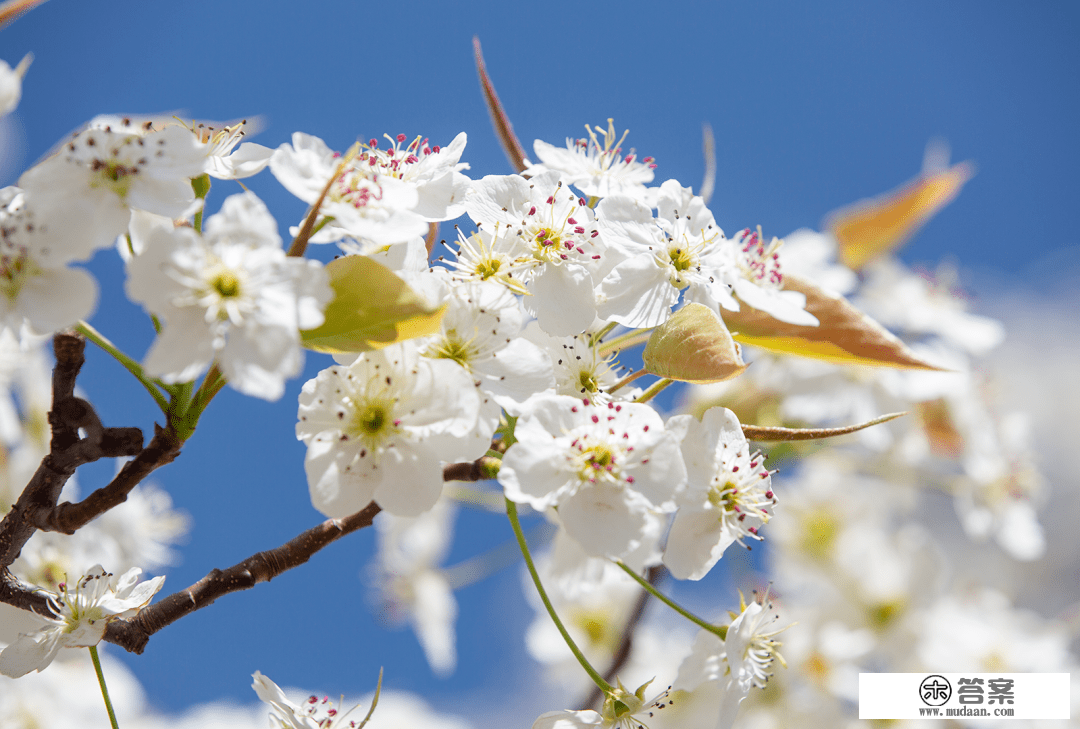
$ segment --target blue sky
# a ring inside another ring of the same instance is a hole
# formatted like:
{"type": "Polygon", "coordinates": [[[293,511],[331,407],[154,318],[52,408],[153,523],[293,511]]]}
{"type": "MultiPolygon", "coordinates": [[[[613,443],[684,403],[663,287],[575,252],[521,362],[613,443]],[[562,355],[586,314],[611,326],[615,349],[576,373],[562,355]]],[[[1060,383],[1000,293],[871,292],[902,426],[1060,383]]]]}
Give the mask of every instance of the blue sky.
{"type": "MultiPolygon", "coordinates": [[[[35,54],[19,108],[9,123],[22,141],[17,168],[0,174],[5,185],[71,130],[99,113],[181,113],[205,120],[260,116],[264,129],[252,140],[275,148],[297,130],[319,135],[335,148],[385,133],[421,134],[444,144],[464,129],[471,177],[509,172],[488,120],[472,63],[471,37],[478,34],[500,96],[528,150],[536,137],[555,144],[609,118],[630,131],[627,145],[658,159],[657,181],[673,177],[697,188],[702,177],[701,123],[715,130],[718,174],[712,209],[725,231],[761,224],[767,236],[815,226],[835,207],[894,188],[918,172],[927,141],[938,136],[951,142],[954,160],[972,159],[980,170],[958,198],[907,246],[905,260],[932,265],[944,257],[1036,286],[1052,280],[1057,262],[1077,260],[1074,212],[1078,192],[1080,93],[1080,5],[1063,2],[750,3],[688,2],[595,4],[454,2],[243,1],[166,3],[50,1],[0,33],[0,56],[13,65],[29,50],[35,54]]],[[[515,569],[459,593],[461,668],[450,680],[433,678],[411,633],[380,631],[360,577],[373,549],[373,534],[358,534],[318,554],[310,565],[246,593],[229,596],[154,636],[145,655],[128,660],[157,706],[169,710],[226,696],[251,701],[250,674],[257,668],[281,683],[317,688],[331,695],[367,690],[383,665],[389,687],[419,691],[446,707],[462,692],[500,692],[525,677],[519,633],[531,618],[515,569]]],[[[280,402],[268,405],[224,392],[179,460],[156,478],[195,519],[190,542],[165,586],[173,591],[253,553],[279,544],[321,519],[308,502],[302,466],[303,449],[293,435],[297,391],[326,361],[310,356],[305,376],[294,381],[280,402]]],[[[146,351],[152,330],[140,311],[122,298],[121,266],[110,251],[90,262],[104,289],[95,324],[136,357],[146,351]]],[[[149,432],[154,410],[118,368],[98,357],[90,362],[82,384],[109,425],[139,425],[149,432]]],[[[466,513],[451,563],[510,537],[504,518],[466,513]]],[[[285,228],[298,220],[304,208],[266,173],[249,182],[285,228]]],[[[211,194],[211,208],[240,187],[219,181],[211,194]]]]}

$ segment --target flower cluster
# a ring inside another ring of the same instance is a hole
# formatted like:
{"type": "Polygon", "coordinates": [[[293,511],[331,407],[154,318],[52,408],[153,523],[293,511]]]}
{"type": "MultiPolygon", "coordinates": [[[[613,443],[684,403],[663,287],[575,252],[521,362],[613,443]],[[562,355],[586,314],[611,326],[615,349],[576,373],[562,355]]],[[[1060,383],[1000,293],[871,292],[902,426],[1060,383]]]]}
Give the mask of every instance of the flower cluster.
{"type": "MultiPolygon", "coordinates": [[[[854,263],[839,231],[766,238],[760,226],[722,229],[705,198],[673,178],[655,184],[655,160],[625,151],[612,121],[559,148],[538,139],[522,174],[467,177],[464,131],[443,146],[401,133],[336,151],[320,138],[299,131],[274,150],[242,141],[246,123],[221,125],[100,115],[0,192],[0,513],[13,513],[23,487],[49,455],[50,393],[42,336],[74,327],[123,364],[158,402],[177,451],[225,383],[243,395],[277,401],[303,369],[305,347],[335,359],[299,388],[296,426],[311,503],[337,529],[354,515],[378,511],[378,550],[369,575],[386,616],[412,625],[434,672],[446,676],[456,665],[454,589],[503,566],[498,556],[440,568],[451,549],[456,502],[506,511],[546,612],[527,631],[528,650],[573,689],[566,663],[579,660],[601,693],[592,710],[546,712],[533,728],[732,726],[743,704],[762,726],[809,725],[807,703],[837,725],[859,669],[987,665],[1024,671],[1040,666],[1006,628],[1021,622],[1063,672],[1074,665],[1054,624],[1026,615],[960,560],[968,590],[937,567],[948,528],[916,522],[931,490],[951,498],[964,539],[996,542],[1005,560],[1032,561],[1047,551],[1036,509],[1045,493],[1023,416],[1000,410],[976,362],[1002,340],[1002,326],[965,310],[950,269],[916,275],[884,249],[854,263]],[[720,623],[696,615],[662,594],[663,578],[704,581],[734,545],[747,551],[767,538],[775,565],[770,589],[720,623]],[[150,318],[156,337],[142,357],[127,356],[90,325],[100,288],[81,262],[114,245],[126,269],[125,292],[150,318]],[[234,194],[207,210],[210,179],[241,180],[264,169],[309,208],[284,242],[276,217],[253,192],[234,194]],[[691,648],[689,634],[641,624],[643,588],[702,628],[691,648]],[[900,409],[915,416],[859,432],[837,447],[761,443],[830,437],[825,428],[861,423],[900,409]],[[814,685],[808,689],[780,672],[779,612],[807,627],[785,635],[785,655],[814,685]],[[687,413],[666,415],[653,398],[676,380],[690,384],[687,413]],[[534,565],[517,508],[537,520],[552,546],[534,565]],[[954,646],[942,625],[968,624],[985,641],[954,646]],[[607,662],[636,682],[612,686],[593,668],[607,662]],[[464,217],[454,237],[435,253],[439,223],[464,217]],[[494,481],[487,487],[446,486],[452,478],[494,481]],[[330,254],[309,244],[335,243],[341,258],[324,264],[330,254]],[[772,681],[769,704],[749,698],[772,681]],[[669,689],[645,698],[653,676],[669,689]]],[[[162,491],[143,485],[73,536],[41,532],[10,557],[13,591],[45,598],[52,614],[31,633],[4,624],[0,672],[15,677],[49,665],[63,646],[96,646],[110,623],[145,609],[165,578],[138,583],[141,570],[165,564],[188,523],[162,491]]],[[[258,671],[252,684],[278,726],[326,729],[366,724],[316,696],[299,705],[258,671]]],[[[16,107],[28,58],[14,70],[0,61],[0,115],[16,107]]],[[[73,479],[62,495],[76,501],[73,479]]]]}

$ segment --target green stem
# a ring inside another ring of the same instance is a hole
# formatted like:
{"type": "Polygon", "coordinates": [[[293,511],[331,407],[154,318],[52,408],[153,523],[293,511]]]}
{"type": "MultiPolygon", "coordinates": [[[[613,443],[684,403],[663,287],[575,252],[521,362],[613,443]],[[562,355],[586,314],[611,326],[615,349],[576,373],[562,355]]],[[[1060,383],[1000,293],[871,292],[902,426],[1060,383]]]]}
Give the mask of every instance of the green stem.
{"type": "Polygon", "coordinates": [[[610,322],[598,331],[589,336],[589,345],[594,346],[601,342],[602,338],[612,331],[617,326],[617,322],[610,322]]]}
{"type": "Polygon", "coordinates": [[[598,687],[606,694],[612,694],[615,690],[591,665],[574,642],[559,618],[546,593],[534,564],[518,518],[516,504],[510,500],[506,499],[507,514],[533,582],[544,605],[566,643],[582,667],[598,687]]]}
{"type": "Polygon", "coordinates": [[[639,330],[633,330],[620,335],[609,341],[602,344],[598,349],[599,355],[604,355],[619,350],[628,348],[634,345],[648,340],[653,330],[651,329],[643,329],[639,330]]]}
{"type": "Polygon", "coordinates": [[[606,391],[610,394],[614,392],[641,377],[645,375],[649,374],[645,369],[640,369],[615,383],[615,384],[606,391]]]}
{"type": "MultiPolygon", "coordinates": [[[[191,396],[190,401],[185,410],[174,412],[172,422],[174,429],[182,440],[186,440],[192,435],[203,412],[213,398],[223,388],[227,381],[216,364],[213,364],[208,372],[198,390],[191,396]]],[[[189,394],[191,390],[187,390],[184,395],[189,394]]]]}
{"type": "Polygon", "coordinates": [[[112,729],[118,729],[118,723],[108,693],[96,646],[89,646],[89,650],[98,679],[102,694],[108,713],[112,729]]]}
{"type": "MultiPolygon", "coordinates": [[[[208,174],[204,173],[198,177],[192,179],[191,184],[196,197],[205,201],[211,186],[210,178],[208,174]]],[[[204,207],[200,207],[194,217],[193,226],[195,231],[202,233],[204,207]]]]}
{"type": "Polygon", "coordinates": [[[644,403],[651,399],[664,389],[674,383],[673,379],[664,378],[650,385],[638,398],[633,401],[636,403],[644,403]]]}
{"type": "Polygon", "coordinates": [[[86,322],[80,321],[76,326],[76,330],[107,353],[111,355],[141,383],[151,395],[163,413],[167,414],[169,409],[169,403],[153,381],[146,376],[140,364],[121,351],[103,335],[86,322]]]}
{"type": "Polygon", "coordinates": [[[722,640],[726,638],[727,626],[716,626],[693,614],[663,594],[644,578],[620,560],[614,562],[643,587],[648,592],[669,607],[687,619],[704,629],[716,635],[722,640]]]}

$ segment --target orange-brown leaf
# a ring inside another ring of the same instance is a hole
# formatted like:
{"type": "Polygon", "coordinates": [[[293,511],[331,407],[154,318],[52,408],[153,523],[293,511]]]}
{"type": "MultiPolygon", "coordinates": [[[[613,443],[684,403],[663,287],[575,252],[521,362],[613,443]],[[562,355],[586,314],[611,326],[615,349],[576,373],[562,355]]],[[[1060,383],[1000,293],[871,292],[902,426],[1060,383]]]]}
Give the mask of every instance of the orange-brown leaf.
{"type": "Polygon", "coordinates": [[[900,340],[878,323],[849,303],[846,299],[793,276],[784,275],[784,288],[802,293],[806,296],[806,310],[818,319],[820,326],[799,326],[780,321],[766,313],[744,304],[739,312],[724,311],[723,315],[736,341],[780,353],[797,355],[842,364],[859,364],[914,369],[940,369],[921,360],[900,340]]]}
{"type": "Polygon", "coordinates": [[[841,262],[857,271],[871,261],[897,249],[917,232],[919,228],[943,207],[954,199],[962,187],[974,175],[974,165],[965,162],[940,171],[925,174],[897,190],[867,201],[860,202],[834,212],[828,217],[826,225],[831,229],[839,244],[841,262]]]}

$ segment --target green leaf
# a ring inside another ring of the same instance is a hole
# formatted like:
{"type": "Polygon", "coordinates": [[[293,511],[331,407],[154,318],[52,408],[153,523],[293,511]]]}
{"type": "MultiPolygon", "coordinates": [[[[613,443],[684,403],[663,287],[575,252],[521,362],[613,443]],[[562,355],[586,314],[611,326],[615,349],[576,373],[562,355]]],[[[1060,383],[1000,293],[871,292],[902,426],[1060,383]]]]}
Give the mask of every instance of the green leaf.
{"type": "Polygon", "coordinates": [[[655,329],[651,335],[642,355],[645,368],[649,373],[665,378],[699,384],[724,381],[740,374],[746,369],[738,347],[719,315],[708,307],[691,302],[673,314],[668,321],[655,329]]]}
{"type": "Polygon", "coordinates": [[[447,305],[432,308],[389,269],[363,256],[346,256],[333,261],[326,266],[335,295],[325,312],[325,323],[318,328],[301,332],[303,346],[314,351],[332,354],[376,350],[407,339],[434,334],[439,328],[447,305]]]}

